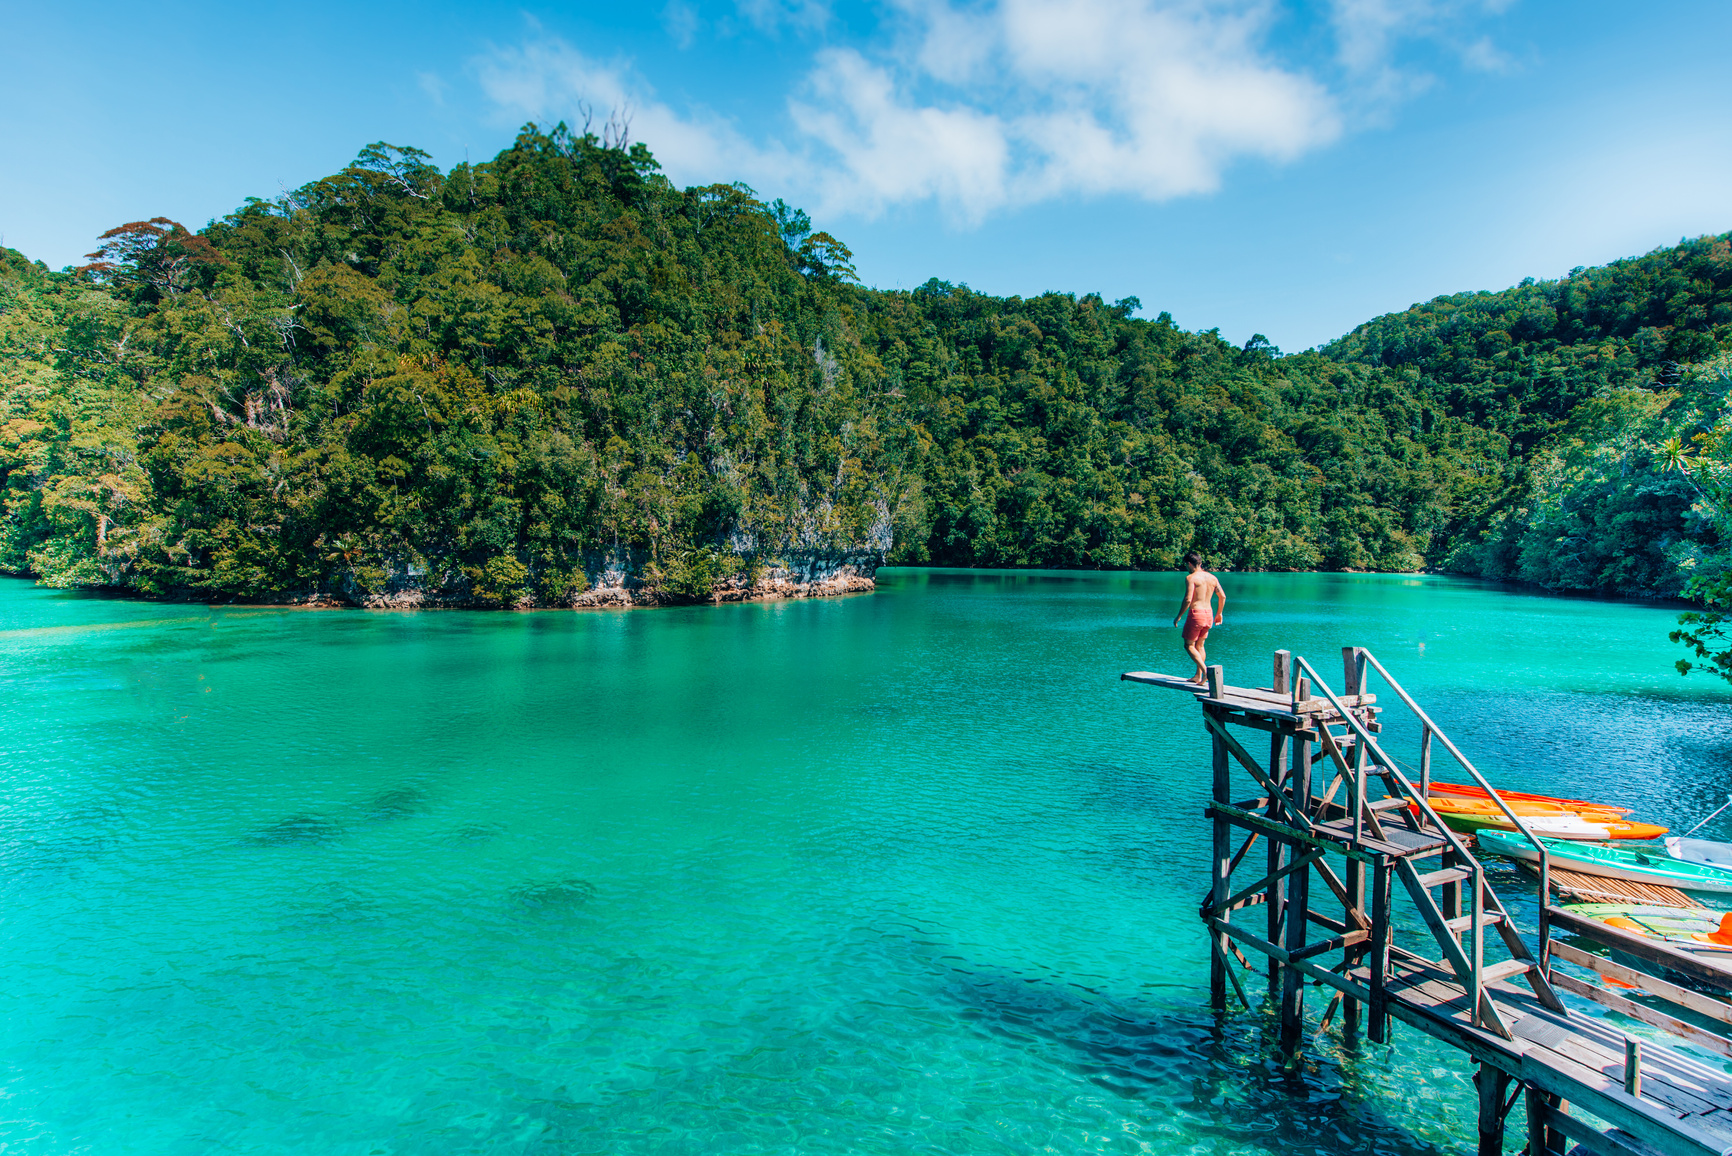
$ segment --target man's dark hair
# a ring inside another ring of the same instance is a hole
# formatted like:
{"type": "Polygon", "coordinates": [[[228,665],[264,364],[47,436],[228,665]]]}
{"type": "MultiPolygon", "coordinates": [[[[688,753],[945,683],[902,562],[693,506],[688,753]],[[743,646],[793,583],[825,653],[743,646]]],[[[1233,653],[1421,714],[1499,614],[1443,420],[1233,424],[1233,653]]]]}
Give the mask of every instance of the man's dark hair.
{"type": "Polygon", "coordinates": [[[1186,554],[1183,559],[1184,564],[1188,567],[1194,567],[1201,568],[1203,560],[1202,557],[1197,551],[1193,551],[1186,554]]]}

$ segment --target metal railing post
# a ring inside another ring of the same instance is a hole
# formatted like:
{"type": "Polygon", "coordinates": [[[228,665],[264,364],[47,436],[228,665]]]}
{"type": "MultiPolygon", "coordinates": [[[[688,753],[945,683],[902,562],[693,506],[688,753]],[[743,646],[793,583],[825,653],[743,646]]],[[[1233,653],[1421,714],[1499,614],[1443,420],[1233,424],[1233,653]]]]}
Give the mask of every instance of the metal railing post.
{"type": "MultiPolygon", "coordinates": [[[[1470,761],[1369,651],[1361,651],[1366,663],[1377,671],[1423,725],[1427,736],[1434,734],[1444,747],[1524,836],[1537,853],[1540,879],[1538,901],[1539,910],[1540,962],[1544,966],[1549,948],[1549,930],[1545,913],[1549,900],[1549,854],[1543,842],[1521,818],[1513,812],[1498,793],[1470,761]]],[[[1421,769],[1429,771],[1429,761],[1421,769]]],[[[1426,811],[1431,811],[1427,800],[1426,811]]]]}

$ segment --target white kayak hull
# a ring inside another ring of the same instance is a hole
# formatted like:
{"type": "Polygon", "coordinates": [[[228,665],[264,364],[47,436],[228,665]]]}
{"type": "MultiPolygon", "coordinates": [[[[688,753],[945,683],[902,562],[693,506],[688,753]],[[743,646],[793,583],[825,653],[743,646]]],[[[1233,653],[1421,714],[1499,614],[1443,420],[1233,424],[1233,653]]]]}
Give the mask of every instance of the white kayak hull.
{"type": "MultiPolygon", "coordinates": [[[[1555,843],[1547,848],[1552,867],[1582,874],[1693,891],[1732,894],[1732,871],[1713,865],[1691,864],[1656,854],[1650,859],[1651,867],[1637,862],[1618,862],[1594,855],[1594,845],[1584,845],[1580,854],[1574,853],[1568,843],[1555,843]]],[[[1524,839],[1509,837],[1500,832],[1487,831],[1481,845],[1492,853],[1537,864],[1539,852],[1524,839]]],[[[1635,858],[1639,854],[1631,849],[1622,849],[1619,858],[1635,858]]]]}
{"type": "Polygon", "coordinates": [[[1720,842],[1679,837],[1666,837],[1664,842],[1668,854],[1674,858],[1689,862],[1732,869],[1732,844],[1720,842]]]}

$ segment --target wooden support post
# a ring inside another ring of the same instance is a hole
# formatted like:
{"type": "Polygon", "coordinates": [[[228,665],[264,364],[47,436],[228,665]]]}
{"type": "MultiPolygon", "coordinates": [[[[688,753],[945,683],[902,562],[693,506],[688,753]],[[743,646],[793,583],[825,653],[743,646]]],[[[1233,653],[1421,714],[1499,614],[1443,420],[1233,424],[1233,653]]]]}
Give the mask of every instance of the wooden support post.
{"type": "MultiPolygon", "coordinates": [[[[1361,837],[1367,800],[1365,800],[1368,760],[1368,753],[1364,742],[1355,742],[1347,802],[1353,816],[1355,842],[1361,837]]],[[[1363,919],[1365,904],[1366,878],[1365,865],[1361,860],[1349,859],[1344,868],[1347,917],[1350,921],[1356,909],[1363,919]]],[[[1366,677],[1367,665],[1362,648],[1344,647],[1342,651],[1345,695],[1363,695],[1366,691],[1366,677]]],[[[1358,1030],[1360,1022],[1359,1002],[1347,997],[1343,1004],[1343,1032],[1351,1035],[1358,1030]]],[[[1344,963],[1355,956],[1351,947],[1344,955],[1344,963]]]]}
{"type": "Polygon", "coordinates": [[[1504,1123],[1503,1107],[1510,1076],[1482,1061],[1474,1078],[1479,1094],[1478,1129],[1478,1156],[1502,1156],[1504,1123]]]}
{"type": "MultiPolygon", "coordinates": [[[[1346,804],[1353,819],[1353,836],[1356,844],[1363,834],[1367,756],[1364,743],[1355,740],[1353,744],[1353,764],[1348,779],[1346,804]]],[[[1342,650],[1344,674],[1344,695],[1352,696],[1365,694],[1365,679],[1366,665],[1361,648],[1345,646],[1342,650]]],[[[1353,1022],[1353,1012],[1348,1009],[1348,1022],[1353,1022]]],[[[1365,714],[1365,720],[1369,721],[1371,715],[1365,714]]]]}
{"type": "Polygon", "coordinates": [[[1369,1037],[1375,1043],[1388,1043],[1389,1015],[1385,988],[1388,976],[1391,931],[1390,908],[1393,869],[1387,856],[1378,856],[1372,876],[1371,912],[1371,933],[1369,959],[1369,1037]]]}
{"type": "MultiPolygon", "coordinates": [[[[1359,859],[1348,858],[1343,866],[1346,900],[1344,904],[1344,922],[1352,924],[1356,913],[1363,919],[1365,911],[1366,864],[1359,859]]],[[[1342,1016],[1342,1028],[1344,1035],[1353,1036],[1360,1028],[1360,1002],[1347,996],[1343,1001],[1342,1016]]],[[[1364,949],[1356,945],[1349,945],[1343,949],[1343,968],[1350,967],[1355,957],[1364,949]]]]}
{"type": "MultiPolygon", "coordinates": [[[[1287,881],[1283,878],[1271,883],[1265,897],[1267,912],[1267,940],[1279,944],[1283,935],[1287,881]]],[[[1270,780],[1279,789],[1286,789],[1289,772],[1287,735],[1280,729],[1271,733],[1271,749],[1269,765],[1270,780]]],[[[1288,694],[1291,683],[1291,656],[1289,651],[1279,650],[1274,653],[1272,689],[1277,693],[1288,694]]],[[[1272,878],[1288,861],[1289,850],[1280,840],[1270,839],[1267,848],[1268,874],[1272,878]]],[[[1272,955],[1268,960],[1268,978],[1272,995],[1279,990],[1282,966],[1272,955]]],[[[1277,799],[1271,798],[1267,810],[1269,819],[1279,821],[1281,817],[1281,805],[1277,799]]]]}
{"type": "Polygon", "coordinates": [[[1624,1086],[1626,1093],[1633,1097],[1640,1097],[1642,1083],[1641,1060],[1641,1042],[1626,1035],[1624,1043],[1625,1058],[1624,1077],[1624,1086]]]}
{"type": "MultiPolygon", "coordinates": [[[[1304,973],[1293,967],[1283,969],[1281,990],[1280,1039],[1282,1048],[1289,1052],[1297,1050],[1302,1033],[1304,1006],[1304,973]]],[[[1284,946],[1290,956],[1304,950],[1310,921],[1307,917],[1309,884],[1311,872],[1309,868],[1290,878],[1284,946]]]]}
{"type": "MultiPolygon", "coordinates": [[[[1289,876],[1287,893],[1283,945],[1290,957],[1305,947],[1309,924],[1309,883],[1315,867],[1310,867],[1289,876]]],[[[1298,968],[1289,966],[1283,970],[1281,985],[1280,1039],[1282,1048],[1290,1052],[1297,1050],[1302,1031],[1303,1019],[1304,973],[1298,968]]],[[[1292,736],[1289,778],[1290,796],[1302,813],[1309,803],[1311,767],[1309,739],[1292,736]]],[[[1299,679],[1299,690],[1306,690],[1306,680],[1299,679]]]]}
{"type": "Polygon", "coordinates": [[[1528,1144],[1528,1156],[1562,1156],[1568,1141],[1556,1130],[1550,1127],[1550,1114],[1558,1109],[1558,1098],[1540,1091],[1530,1084],[1523,1089],[1527,1116],[1528,1144]]]}
{"type": "MultiPolygon", "coordinates": [[[[1216,816],[1213,821],[1212,903],[1217,910],[1231,895],[1232,832],[1230,824],[1224,817],[1216,816]]],[[[1216,948],[1211,954],[1210,998],[1212,1008],[1218,1013],[1224,1013],[1227,1005],[1227,936],[1211,929],[1216,948]]],[[[1230,804],[1232,800],[1227,747],[1223,738],[1215,733],[1212,745],[1213,799],[1216,804],[1230,804]]],[[[1230,921],[1232,912],[1221,912],[1221,917],[1230,921]]],[[[1213,712],[1216,708],[1205,706],[1203,710],[1213,712]]],[[[1213,667],[1210,672],[1218,672],[1220,667],[1213,667]]]]}
{"type": "Polygon", "coordinates": [[[1362,648],[1348,646],[1342,648],[1345,695],[1360,695],[1365,693],[1365,678],[1367,666],[1364,657],[1362,648]]]}
{"type": "Polygon", "coordinates": [[[1431,753],[1432,731],[1430,725],[1423,725],[1420,760],[1420,769],[1421,773],[1420,790],[1422,795],[1429,797],[1431,786],[1431,753]]]}

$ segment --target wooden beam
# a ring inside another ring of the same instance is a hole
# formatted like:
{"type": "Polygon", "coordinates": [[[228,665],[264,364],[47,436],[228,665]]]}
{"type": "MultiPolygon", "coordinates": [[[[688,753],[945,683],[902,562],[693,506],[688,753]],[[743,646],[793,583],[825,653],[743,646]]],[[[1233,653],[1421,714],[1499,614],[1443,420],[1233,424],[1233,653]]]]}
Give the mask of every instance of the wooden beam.
{"type": "Polygon", "coordinates": [[[1345,934],[1349,929],[1345,923],[1313,910],[1307,913],[1309,920],[1316,925],[1330,931],[1335,934],[1345,934]]]}
{"type": "Polygon", "coordinates": [[[1354,921],[1361,930],[1369,930],[1371,924],[1364,911],[1351,903],[1348,892],[1343,883],[1334,873],[1327,861],[1318,861],[1318,873],[1338,899],[1343,903],[1345,916],[1354,921]]]}
{"type": "Polygon", "coordinates": [[[1546,1153],[1562,1156],[1566,1147],[1565,1140],[1575,1140],[1595,1156],[1652,1156],[1651,1150],[1630,1144],[1616,1136],[1602,1132],[1546,1101],[1556,1100],[1530,1087],[1526,1091],[1529,1119],[1530,1152],[1534,1154],[1546,1153]],[[1536,1100],[1542,1105],[1536,1109],[1536,1100]]]}
{"type": "Polygon", "coordinates": [[[1732,990],[1732,971],[1700,959],[1695,956],[1643,937],[1625,933],[1598,921],[1582,917],[1557,906],[1548,906],[1545,911],[1553,926],[1651,963],[1656,964],[1721,990],[1732,990]]]}
{"type": "Polygon", "coordinates": [[[1274,873],[1260,880],[1234,895],[1223,903],[1223,907],[1237,906],[1239,901],[1264,890],[1271,884],[1297,870],[1301,870],[1323,854],[1322,850],[1313,850],[1297,858],[1274,873]]]}
{"type": "Polygon", "coordinates": [[[1246,829],[1263,831],[1267,835],[1314,847],[1320,847],[1352,857],[1369,861],[1377,857],[1380,852],[1369,848],[1353,848],[1329,838],[1283,823],[1270,821],[1262,814],[1235,803],[1218,807],[1211,804],[1204,810],[1207,816],[1221,815],[1231,823],[1246,829]]]}
{"type": "Polygon", "coordinates": [[[1723,1056],[1732,1057],[1732,1040],[1704,1029],[1600,987],[1560,972],[1554,972],[1551,978],[1553,987],[1582,996],[1620,1013],[1676,1035],[1695,1045],[1723,1056]]]}
{"type": "Polygon", "coordinates": [[[1529,1141],[1528,1146],[1528,1156],[1563,1156],[1567,1145],[1562,1130],[1550,1127],[1550,1119],[1555,1114],[1563,1114],[1554,1107],[1555,1099],[1531,1086],[1524,1086],[1524,1101],[1526,1109],[1529,1141]]]}
{"type": "Polygon", "coordinates": [[[1390,903],[1392,884],[1392,870],[1387,862],[1380,860],[1373,864],[1371,906],[1371,944],[1369,974],[1371,998],[1369,1002],[1369,1036],[1374,1043],[1388,1043],[1387,981],[1391,941],[1390,903]]]}
{"type": "Polygon", "coordinates": [[[1686,1121],[1636,1100],[1625,1093],[1620,1080],[1614,1080],[1595,1069],[1544,1048],[1529,1047],[1517,1052],[1508,1041],[1400,997],[1393,995],[1389,1006],[1394,1017],[1480,1060],[1490,1062],[1532,1086],[1582,1107],[1668,1156],[1727,1156],[1732,1146],[1686,1121]]]}
{"type": "Polygon", "coordinates": [[[1212,920],[1211,924],[1217,924],[1220,931],[1249,946],[1272,956],[1326,985],[1360,999],[1368,999],[1368,993],[1363,986],[1343,976],[1305,960],[1292,961],[1285,950],[1235,925],[1228,924],[1220,920],[1212,920]]]}
{"type": "Polygon", "coordinates": [[[1591,969],[1618,981],[1639,987],[1678,1006],[1723,1023],[1732,1024],[1732,1004],[1676,985],[1659,978],[1582,950],[1566,943],[1556,942],[1552,944],[1552,955],[1567,962],[1591,969]]]}
{"type": "MultiPolygon", "coordinates": [[[[1221,911],[1230,889],[1232,849],[1232,836],[1228,822],[1217,812],[1213,824],[1213,846],[1211,888],[1211,910],[1221,911]]],[[[1226,986],[1229,969],[1225,957],[1225,941],[1218,935],[1214,937],[1216,949],[1211,956],[1210,982],[1211,1008],[1220,1013],[1226,1012],[1226,986]]],[[[1231,787],[1226,750],[1218,731],[1212,746],[1212,794],[1216,805],[1229,802],[1231,787]]],[[[1204,720],[1214,723],[1207,707],[1204,720]]]]}
{"type": "Polygon", "coordinates": [[[1479,1105],[1477,1124],[1479,1156],[1502,1156],[1504,1125],[1503,1102],[1511,1076],[1490,1065],[1482,1063],[1473,1078],[1478,1091],[1479,1105]]]}
{"type": "Polygon", "coordinates": [[[1227,870],[1229,877],[1234,873],[1251,847],[1260,839],[1260,832],[1253,831],[1232,859],[1227,870]]]}
{"type": "MultiPolygon", "coordinates": [[[[1309,888],[1310,870],[1304,870],[1292,877],[1288,889],[1288,907],[1283,928],[1284,957],[1280,960],[1285,966],[1281,974],[1280,1039],[1282,1047],[1291,1054],[1297,1049],[1303,1029],[1304,987],[1300,977],[1305,964],[1295,953],[1303,953],[1308,935],[1309,888]]],[[[1324,860],[1319,850],[1302,857],[1320,865],[1324,860]]]]}
{"type": "MultiPolygon", "coordinates": [[[[1269,875],[1269,886],[1267,894],[1266,932],[1269,942],[1279,942],[1283,936],[1286,892],[1283,868],[1292,857],[1288,845],[1270,839],[1268,846],[1267,863],[1269,875]]],[[[1271,781],[1276,787],[1289,790],[1288,740],[1284,734],[1277,731],[1270,736],[1269,772],[1271,781]]],[[[1290,680],[1290,654],[1286,651],[1277,651],[1274,657],[1272,687],[1277,692],[1285,692],[1290,680]]],[[[1272,990],[1278,990],[1280,982],[1280,964],[1269,958],[1267,978],[1272,990]]],[[[1268,800],[1268,817],[1278,819],[1281,804],[1275,797],[1268,800]]]]}
{"type": "Polygon", "coordinates": [[[1291,958],[1295,960],[1304,959],[1331,951],[1367,942],[1371,933],[1361,930],[1354,930],[1317,943],[1309,944],[1296,952],[1290,953],[1291,958]]]}
{"type": "Polygon", "coordinates": [[[1204,714],[1205,722],[1216,738],[1273,799],[1281,799],[1287,815],[1308,831],[1314,827],[1310,819],[1295,807],[1288,805],[1285,794],[1271,781],[1261,767],[1228,732],[1223,724],[1213,714],[1204,714]]]}
{"type": "Polygon", "coordinates": [[[1240,981],[1223,954],[1220,937],[1211,935],[1211,943],[1217,962],[1230,980],[1243,1008],[1248,1011],[1251,1006],[1240,981]]]}
{"type": "Polygon", "coordinates": [[[1349,646],[1342,648],[1344,672],[1344,694],[1348,696],[1356,696],[1364,693],[1367,666],[1362,648],[1349,646]]]}

